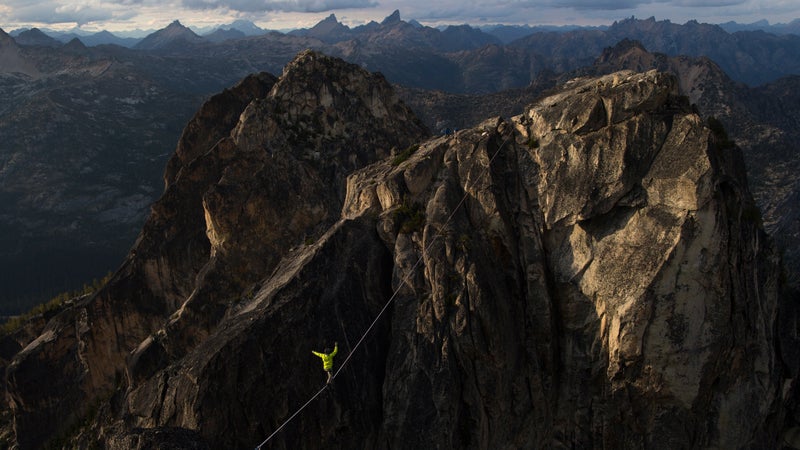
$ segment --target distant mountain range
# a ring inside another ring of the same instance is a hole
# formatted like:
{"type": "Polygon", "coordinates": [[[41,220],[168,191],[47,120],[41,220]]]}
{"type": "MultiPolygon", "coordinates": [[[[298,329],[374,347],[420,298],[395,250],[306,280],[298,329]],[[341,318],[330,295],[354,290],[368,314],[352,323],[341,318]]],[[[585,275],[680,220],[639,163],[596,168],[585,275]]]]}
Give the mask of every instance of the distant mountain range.
{"type": "Polygon", "coordinates": [[[440,29],[402,20],[398,10],[380,22],[372,22],[352,28],[343,24],[332,14],[311,28],[294,30],[287,33],[263,30],[251,22],[242,20],[197,32],[176,21],[139,39],[118,37],[108,31],[82,36],[72,33],[46,33],[39,29],[17,30],[11,33],[19,45],[56,47],[77,38],[86,46],[110,44],[142,50],[170,51],[173,55],[199,52],[219,57],[230,51],[249,46],[253,39],[275,40],[277,35],[317,40],[308,43],[310,47],[380,70],[396,83],[461,92],[492,91],[525,86],[542,70],[564,72],[590,64],[603,49],[627,38],[642,42],[650,50],[670,55],[709,56],[734,79],[752,85],[759,85],[787,75],[800,73],[800,19],[784,24],[771,25],[765,21],[742,25],[731,22],[720,25],[702,24],[692,20],[682,25],[650,18],[645,20],[631,18],[615,22],[609,27],[540,27],[495,25],[476,28],[468,25],[450,26],[440,29]],[[487,84],[487,79],[470,68],[485,65],[494,81],[487,84]],[[469,73],[463,79],[454,73],[469,73]],[[416,55],[405,55],[409,50],[416,55]]]}
{"type": "MultiPolygon", "coordinates": [[[[454,28],[473,28],[495,38],[501,43],[506,44],[533,34],[545,32],[564,33],[574,31],[608,30],[609,26],[549,25],[516,25],[494,24],[477,26],[459,25],[454,28]]],[[[115,34],[104,30],[93,34],[76,29],[68,32],[44,29],[39,31],[63,44],[77,37],[85,46],[93,46],[111,44],[127,47],[133,47],[144,38],[161,30],[138,30],[131,32],[122,32],[115,34]]],[[[195,34],[211,42],[220,42],[224,40],[263,35],[278,31],[261,28],[251,21],[239,19],[229,24],[207,27],[190,27],[195,34]]],[[[374,28],[378,24],[374,22],[351,29],[337,21],[336,15],[332,14],[312,28],[289,31],[286,34],[310,36],[317,35],[334,42],[344,38],[357,36],[361,32],[374,28]]],[[[745,24],[731,21],[717,25],[728,33],[744,31],[761,31],[776,35],[791,34],[800,35],[800,19],[795,19],[788,23],[771,24],[765,20],[745,24]]],[[[392,15],[388,16],[383,23],[401,20],[399,11],[395,11],[392,15]]],[[[31,29],[17,29],[8,33],[15,38],[31,29]]],[[[408,23],[417,28],[424,28],[420,23],[412,20],[408,23]]],[[[445,26],[436,29],[444,31],[451,27],[445,26]]]]}
{"type": "Polygon", "coordinates": [[[788,23],[771,24],[767,21],[763,20],[747,24],[742,24],[732,21],[720,24],[719,25],[721,28],[730,33],[741,31],[762,31],[774,34],[795,34],[800,35],[800,19],[795,19],[788,23]]]}
{"type": "Polygon", "coordinates": [[[38,29],[18,31],[12,36],[0,30],[0,180],[0,313],[13,313],[115,268],[134,240],[151,204],[161,191],[164,166],[189,118],[204,99],[250,74],[264,71],[277,75],[298,52],[310,48],[382,73],[403,95],[432,130],[466,127],[491,114],[513,115],[565,74],[578,75],[621,41],[631,38],[658,57],[629,56],[624,68],[639,70],[668,67],[660,60],[686,61],[687,94],[705,114],[720,117],[749,157],[751,182],[770,230],[794,237],[792,200],[800,197],[790,175],[798,168],[794,142],[800,141],[796,104],[800,64],[800,36],[747,30],[730,33],[720,26],[689,22],[681,26],[667,21],[624,19],[606,28],[545,30],[519,27],[521,38],[509,27],[479,29],[465,25],[437,29],[402,20],[398,11],[382,20],[350,29],[331,16],[311,28],[287,33],[260,31],[253,23],[237,22],[202,35],[176,22],[141,39],[91,46],[87,36],[51,36],[38,29]],[[704,70],[687,62],[697,60],[716,69],[704,70]]]}

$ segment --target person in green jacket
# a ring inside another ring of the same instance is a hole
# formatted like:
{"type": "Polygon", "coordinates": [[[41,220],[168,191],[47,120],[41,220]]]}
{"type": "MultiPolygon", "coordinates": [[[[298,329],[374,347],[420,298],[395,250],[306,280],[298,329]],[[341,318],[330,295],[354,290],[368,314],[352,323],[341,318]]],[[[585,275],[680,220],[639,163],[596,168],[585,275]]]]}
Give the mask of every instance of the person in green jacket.
{"type": "Polygon", "coordinates": [[[333,357],[337,354],[338,350],[338,342],[335,342],[334,349],[326,348],[323,353],[312,351],[313,354],[321,358],[323,363],[323,368],[327,373],[327,382],[328,386],[331,383],[332,379],[333,357]]]}

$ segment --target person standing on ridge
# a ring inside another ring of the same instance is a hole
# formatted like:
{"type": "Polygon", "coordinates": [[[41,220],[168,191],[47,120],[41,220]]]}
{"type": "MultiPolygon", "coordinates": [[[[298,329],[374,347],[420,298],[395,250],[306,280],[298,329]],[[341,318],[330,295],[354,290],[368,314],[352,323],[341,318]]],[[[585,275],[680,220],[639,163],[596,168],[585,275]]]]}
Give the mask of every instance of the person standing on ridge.
{"type": "Polygon", "coordinates": [[[336,342],[333,351],[329,348],[325,348],[324,353],[320,353],[315,351],[312,351],[313,354],[321,358],[323,363],[323,368],[327,373],[327,385],[330,385],[332,379],[333,357],[337,354],[338,350],[338,342],[336,342]]]}

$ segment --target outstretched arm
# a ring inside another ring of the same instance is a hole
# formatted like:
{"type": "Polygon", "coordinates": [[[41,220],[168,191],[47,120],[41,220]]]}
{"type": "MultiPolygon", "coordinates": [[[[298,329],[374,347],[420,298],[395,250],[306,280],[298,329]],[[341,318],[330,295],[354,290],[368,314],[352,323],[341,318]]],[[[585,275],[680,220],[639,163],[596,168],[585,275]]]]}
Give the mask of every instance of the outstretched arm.
{"type": "Polygon", "coordinates": [[[331,356],[333,356],[337,354],[338,350],[338,342],[336,342],[334,348],[334,349],[330,355],[331,356]]]}
{"type": "Polygon", "coordinates": [[[321,358],[324,356],[323,354],[315,351],[312,351],[312,355],[313,354],[321,358]]]}

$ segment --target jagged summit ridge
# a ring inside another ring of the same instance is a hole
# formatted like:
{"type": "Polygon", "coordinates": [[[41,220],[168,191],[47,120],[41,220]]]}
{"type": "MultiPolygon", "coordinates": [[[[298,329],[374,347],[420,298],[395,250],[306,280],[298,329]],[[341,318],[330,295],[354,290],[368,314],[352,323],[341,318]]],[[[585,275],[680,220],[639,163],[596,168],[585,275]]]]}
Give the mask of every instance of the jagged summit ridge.
{"type": "Polygon", "coordinates": [[[126,264],[105,290],[54,319],[44,334],[16,357],[8,378],[19,440],[29,447],[41,443],[94,392],[113,391],[115,400],[76,441],[86,445],[96,439],[111,448],[157,446],[159,437],[184,436],[186,445],[226,448],[252,448],[310,398],[325,378],[310,351],[338,340],[343,355],[356,350],[331,389],[275,438],[275,445],[290,447],[508,448],[579,447],[728,447],[748,443],[776,443],[782,384],[773,331],[776,303],[777,254],[747,209],[753,207],[737,150],[723,147],[678,91],[676,78],[657,72],[624,72],[572,81],[512,119],[492,118],[453,135],[430,137],[381,76],[314,52],[302,52],[278,79],[261,73],[210,99],[187,127],[168,170],[166,187],[126,264]],[[34,389],[37,374],[58,372],[59,393],[34,389]],[[391,297],[394,302],[359,349],[353,347],[391,297]]]}
{"type": "Polygon", "coordinates": [[[248,77],[235,87],[210,99],[187,126],[165,173],[167,188],[153,209],[129,257],[104,291],[64,314],[49,333],[53,340],[44,340],[29,348],[11,368],[18,439],[24,446],[36,446],[60,432],[64,425],[79,419],[92,398],[110,389],[125,370],[128,353],[138,348],[128,371],[131,380],[143,379],[193,348],[224,317],[226,309],[241,298],[256,280],[268,275],[287,250],[318,234],[338,217],[344,195],[344,177],[353,170],[385,156],[428,135],[427,130],[400,101],[382,76],[369,73],[352,64],[312,52],[302,52],[278,78],[265,74],[248,77]],[[64,377],[63,389],[44,393],[25,381],[37,379],[25,367],[46,367],[64,377]],[[75,317],[85,317],[97,326],[76,330],[75,317]],[[63,346],[76,350],[50,356],[51,346],[63,346]],[[87,368],[83,360],[99,360],[87,368]],[[164,339],[146,339],[155,332],[164,339]]]}

